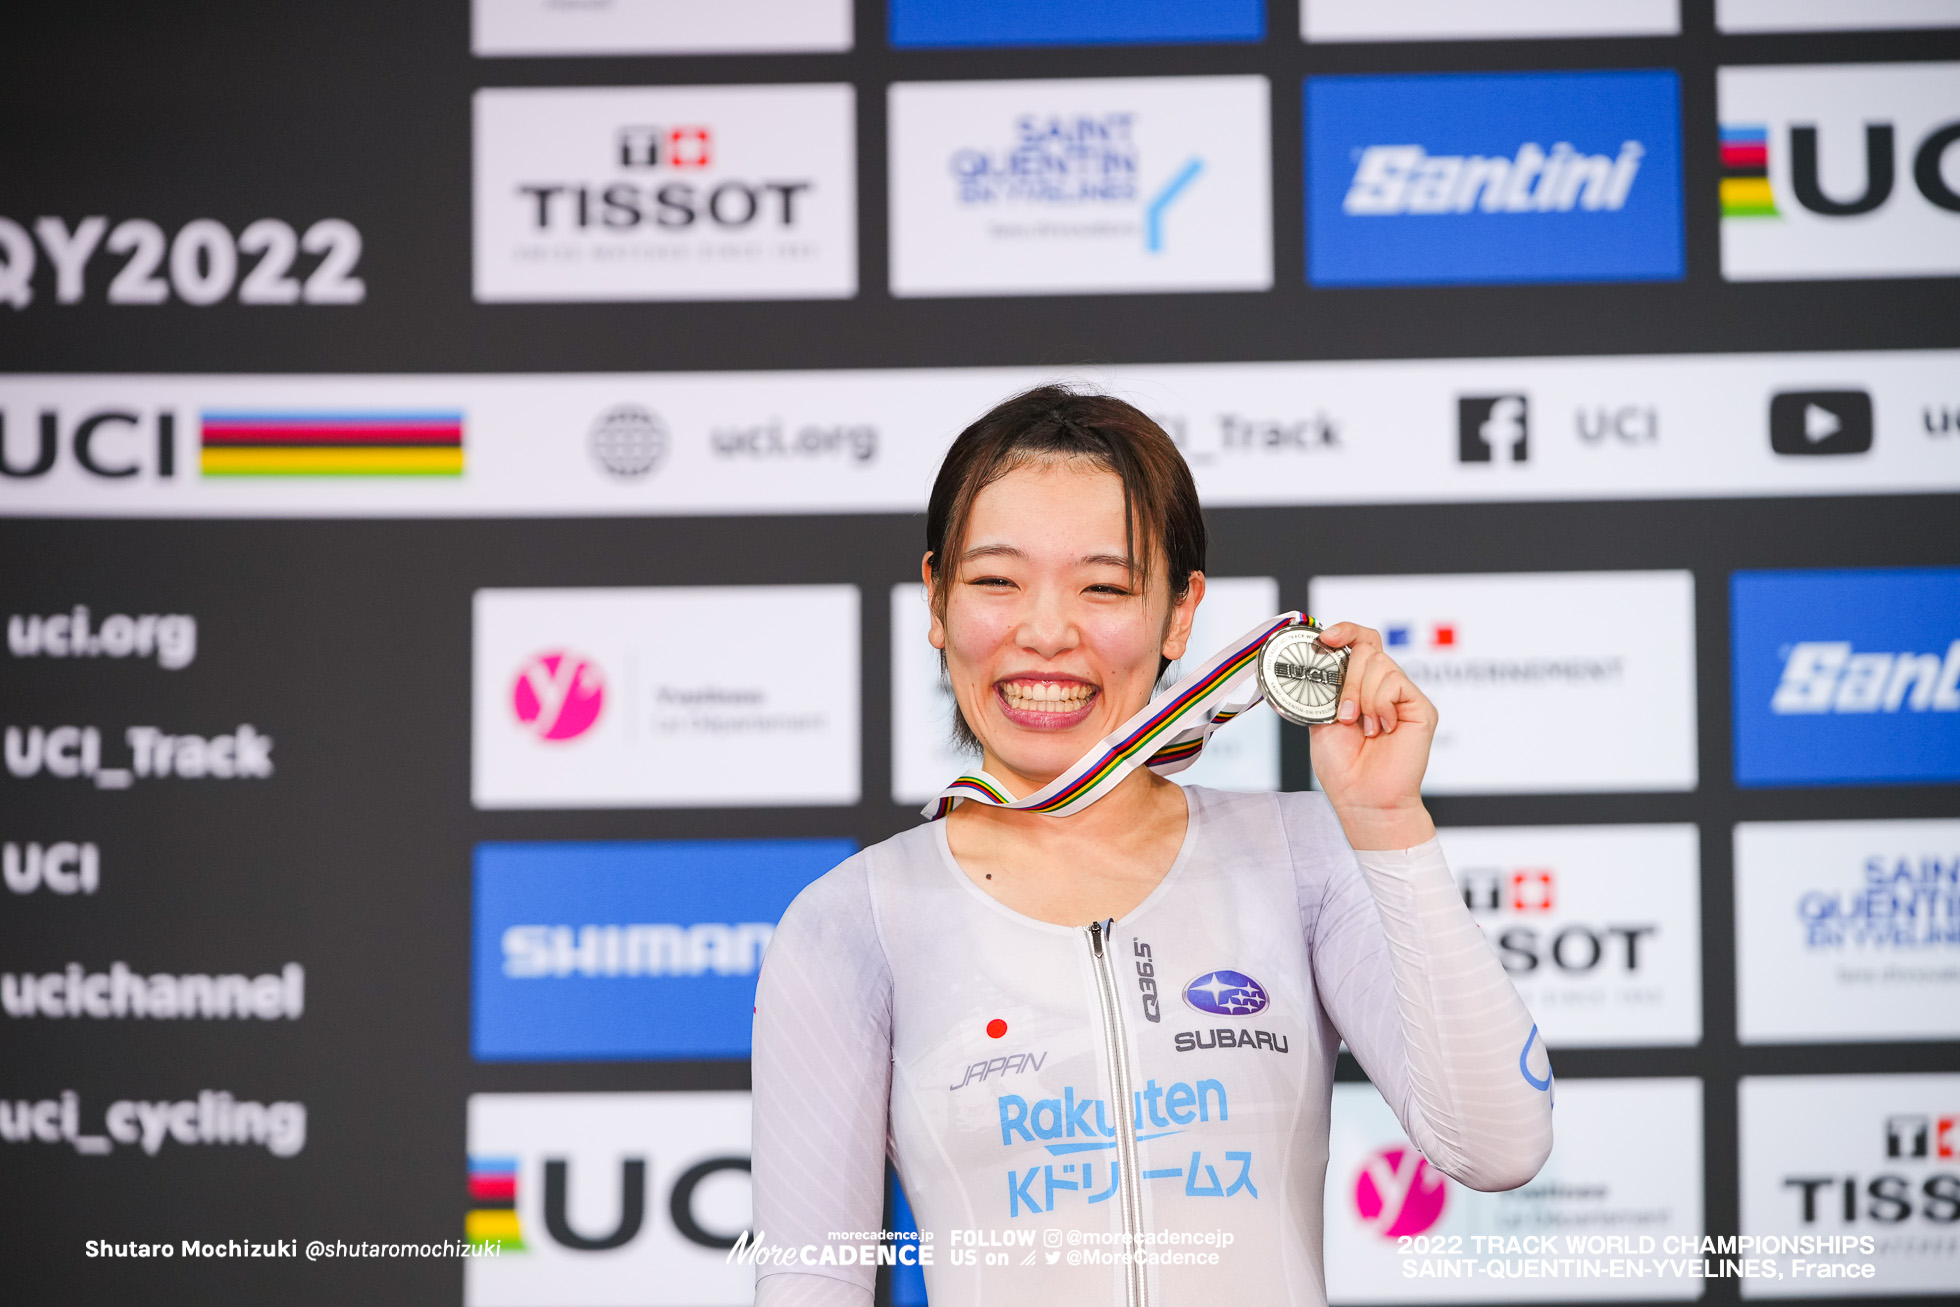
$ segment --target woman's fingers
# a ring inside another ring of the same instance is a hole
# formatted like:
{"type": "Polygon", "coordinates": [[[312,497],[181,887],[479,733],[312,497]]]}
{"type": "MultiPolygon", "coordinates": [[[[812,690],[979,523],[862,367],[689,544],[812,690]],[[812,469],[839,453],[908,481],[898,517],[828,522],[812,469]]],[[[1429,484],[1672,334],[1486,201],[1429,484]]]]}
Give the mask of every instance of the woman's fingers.
{"type": "Polygon", "coordinates": [[[1378,633],[1371,629],[1344,621],[1322,631],[1319,640],[1324,646],[1335,649],[1347,648],[1350,655],[1344,679],[1337,719],[1343,723],[1360,723],[1365,735],[1374,735],[1376,727],[1361,695],[1361,687],[1372,656],[1378,655],[1382,647],[1378,633]]]}
{"type": "Polygon", "coordinates": [[[1330,648],[1348,648],[1349,656],[1338,714],[1339,722],[1359,725],[1365,738],[1394,731],[1402,721],[1404,705],[1411,706],[1410,721],[1419,718],[1422,696],[1396,662],[1384,652],[1378,631],[1352,623],[1339,623],[1322,634],[1321,642],[1330,648]]]}
{"type": "Polygon", "coordinates": [[[1403,680],[1400,670],[1385,654],[1372,651],[1361,677],[1359,700],[1364,723],[1371,720],[1380,732],[1392,732],[1399,713],[1396,684],[1403,680]]]}

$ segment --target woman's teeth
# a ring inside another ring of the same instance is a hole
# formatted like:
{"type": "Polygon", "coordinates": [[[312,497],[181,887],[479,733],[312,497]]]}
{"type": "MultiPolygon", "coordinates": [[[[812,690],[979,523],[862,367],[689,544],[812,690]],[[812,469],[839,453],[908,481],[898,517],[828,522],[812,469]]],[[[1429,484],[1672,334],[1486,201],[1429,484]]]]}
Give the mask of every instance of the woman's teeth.
{"type": "Polygon", "coordinates": [[[1019,711],[1057,713],[1071,713],[1083,707],[1096,693],[1095,687],[1079,682],[1012,681],[1003,683],[1002,690],[1009,706],[1019,711]]]}

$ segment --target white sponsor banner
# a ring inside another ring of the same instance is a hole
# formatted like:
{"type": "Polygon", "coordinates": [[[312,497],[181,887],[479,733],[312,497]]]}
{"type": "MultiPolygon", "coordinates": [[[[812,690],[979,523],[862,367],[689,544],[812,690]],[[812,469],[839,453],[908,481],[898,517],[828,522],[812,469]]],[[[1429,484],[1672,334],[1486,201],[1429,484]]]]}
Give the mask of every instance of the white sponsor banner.
{"type": "Polygon", "coordinates": [[[1569,0],[1301,0],[1301,30],[1304,41],[1317,42],[1673,35],[1679,32],[1679,0],[1594,0],[1576,5],[1569,0]]]}
{"type": "Polygon", "coordinates": [[[1549,1301],[1693,1300],[1702,1296],[1702,1283],[1666,1254],[1668,1240],[1698,1240],[1703,1224],[1701,1081],[1682,1078],[1557,1081],[1554,1150],[1536,1178],[1516,1191],[1474,1192],[1443,1176],[1408,1142],[1391,1110],[1371,1084],[1334,1085],[1325,1196],[1326,1285],[1330,1304],[1549,1301]]]}
{"type": "Polygon", "coordinates": [[[956,434],[995,403],[1028,387],[1061,379],[1126,397],[1163,423],[1187,455],[1207,507],[1923,493],[1960,489],[1960,351],[1297,363],[1178,364],[1058,370],[997,368],[782,372],[495,375],[15,375],[0,380],[0,516],[410,516],[681,515],[922,512],[940,459],[956,434]],[[213,415],[250,412],[277,424],[324,413],[360,416],[406,411],[460,414],[461,473],[447,476],[221,475],[203,469],[200,447],[213,415]],[[1863,453],[1800,457],[1774,452],[1769,424],[1773,396],[1822,388],[1863,390],[1871,398],[1873,441],[1863,453]]]}
{"type": "Polygon", "coordinates": [[[561,808],[855,804],[859,796],[859,591],[840,586],[787,586],[480,590],[474,595],[472,797],[479,808],[561,808]]]}
{"type": "Polygon", "coordinates": [[[1264,290],[1271,286],[1269,86],[1262,76],[903,83],[890,88],[891,288],[896,296],[999,295],[1180,290],[1264,290]]]}
{"type": "Polygon", "coordinates": [[[1746,1043],[1960,1039],[1960,820],[1873,820],[1739,823],[1734,832],[1739,1038],[1746,1043]]]}
{"type": "Polygon", "coordinates": [[[1315,577],[1310,586],[1310,611],[1325,624],[1349,620],[1380,630],[1387,651],[1436,705],[1441,716],[1423,787],[1430,794],[1531,793],[1693,790],[1697,782],[1693,578],[1687,571],[1315,577]]]}
{"type": "Polygon", "coordinates": [[[1728,280],[1776,280],[1949,275],[1960,271],[1960,62],[1810,66],[1725,67],[1718,70],[1718,104],[1724,151],[1722,269],[1728,280]],[[1737,177],[1726,156],[1759,143],[1765,148],[1772,213],[1737,177]]]}
{"type": "MultiPolygon", "coordinates": [[[[939,654],[929,643],[930,620],[923,585],[904,583],[891,588],[893,718],[893,800],[903,805],[921,804],[937,795],[950,780],[980,766],[978,757],[955,748],[952,732],[953,696],[940,670],[939,654]]],[[[1262,702],[1215,734],[1196,764],[1171,778],[1177,782],[1244,791],[1271,791],[1279,788],[1279,720],[1262,702]]],[[[1202,661],[1262,620],[1280,612],[1277,580],[1267,577],[1207,577],[1207,595],[1199,606],[1186,659],[1172,664],[1161,684],[1176,680],[1193,657],[1202,661]]]]}
{"type": "Polygon", "coordinates": [[[1960,27],[1960,0],[1716,0],[1717,29],[1726,32],[1758,32],[1812,30],[1852,30],[1960,27]]]}
{"type": "Polygon", "coordinates": [[[1960,1280],[1960,1074],[1742,1077],[1739,1088],[1740,1234],[1758,1239],[1807,1240],[1778,1258],[1780,1276],[1742,1280],[1745,1298],[1853,1297],[1870,1300],[1909,1294],[1952,1295],[1960,1280]]]}
{"type": "Polygon", "coordinates": [[[711,4],[680,0],[472,0],[472,52],[482,56],[617,55],[845,51],[853,47],[852,7],[848,0],[718,0],[711,4]]]}
{"type": "Polygon", "coordinates": [[[472,1201],[469,1229],[474,1240],[509,1230],[510,1221],[486,1194],[514,1187],[518,1248],[505,1232],[499,1254],[464,1260],[464,1307],[734,1307],[754,1300],[753,1268],[728,1259],[725,1243],[752,1225],[749,1173],[751,1102],[747,1092],[474,1094],[468,1101],[467,1132],[472,1201]]]}
{"type": "Polygon", "coordinates": [[[1581,1047],[1692,1045],[1701,1039],[1699,838],[1695,825],[1446,828],[1438,834],[1468,904],[1535,1020],[1550,1050],[1581,1047]]]}
{"type": "Polygon", "coordinates": [[[619,88],[506,88],[479,90],[474,97],[474,297],[486,302],[836,298],[857,292],[854,91],[847,85],[790,86],[619,88]]]}

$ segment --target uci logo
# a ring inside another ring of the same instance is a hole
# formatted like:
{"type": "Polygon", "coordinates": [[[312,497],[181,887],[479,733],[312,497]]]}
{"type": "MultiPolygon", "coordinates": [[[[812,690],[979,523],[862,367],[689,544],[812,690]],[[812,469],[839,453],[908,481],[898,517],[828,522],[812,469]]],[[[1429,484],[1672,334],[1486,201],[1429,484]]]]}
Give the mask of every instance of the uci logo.
{"type": "Polygon", "coordinates": [[[55,468],[64,449],[77,468],[92,477],[123,480],[146,473],[161,480],[175,476],[175,414],[164,409],[147,416],[135,410],[114,408],[94,411],[66,421],[58,410],[43,409],[33,427],[8,420],[20,416],[0,409],[0,476],[10,480],[34,480],[45,476],[55,468]]]}
{"type": "MultiPolygon", "coordinates": [[[[571,1158],[543,1158],[542,1220],[549,1239],[559,1247],[576,1252],[603,1252],[624,1248],[640,1236],[646,1224],[647,1158],[630,1155],[619,1160],[618,1198],[611,1227],[572,1217],[571,1158]]],[[[516,1157],[471,1157],[469,1167],[471,1208],[466,1218],[466,1235],[473,1245],[497,1244],[504,1252],[526,1252],[519,1188],[521,1167],[516,1157]]],[[[697,1194],[705,1182],[724,1172],[749,1173],[750,1160],[739,1155],[707,1158],[684,1170],[675,1181],[666,1206],[675,1231],[689,1242],[708,1249],[724,1250],[734,1248],[740,1231],[724,1233],[703,1223],[699,1207],[726,1206],[697,1194]]]]}

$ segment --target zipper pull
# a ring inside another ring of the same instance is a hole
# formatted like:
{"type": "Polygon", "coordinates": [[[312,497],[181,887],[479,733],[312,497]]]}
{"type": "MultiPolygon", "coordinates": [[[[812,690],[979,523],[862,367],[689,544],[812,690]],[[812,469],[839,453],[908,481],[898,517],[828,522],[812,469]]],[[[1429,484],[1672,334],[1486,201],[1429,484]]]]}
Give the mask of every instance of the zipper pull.
{"type": "Polygon", "coordinates": [[[1091,942],[1093,955],[1100,960],[1104,955],[1103,922],[1092,922],[1088,929],[1091,942]]]}

